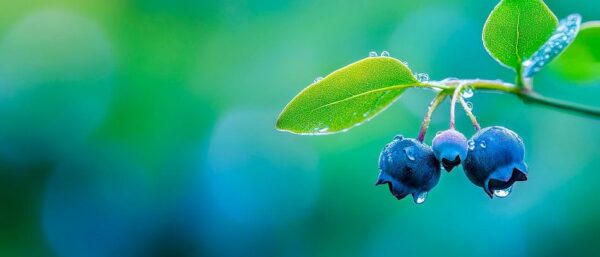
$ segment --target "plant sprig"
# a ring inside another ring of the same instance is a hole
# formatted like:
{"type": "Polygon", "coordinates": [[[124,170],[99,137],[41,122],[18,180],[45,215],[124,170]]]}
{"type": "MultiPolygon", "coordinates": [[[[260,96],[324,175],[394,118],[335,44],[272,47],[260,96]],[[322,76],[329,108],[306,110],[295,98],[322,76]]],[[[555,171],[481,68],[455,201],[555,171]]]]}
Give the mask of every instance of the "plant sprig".
{"type": "MultiPolygon", "coordinates": [[[[600,117],[600,108],[565,101],[544,96],[535,91],[532,81],[535,74],[564,52],[567,59],[576,66],[573,60],[582,55],[588,66],[600,68],[600,51],[596,50],[600,35],[600,22],[588,22],[582,25],[580,15],[576,14],[570,15],[560,22],[542,0],[501,0],[488,17],[483,30],[483,43],[485,48],[492,57],[502,65],[515,71],[516,77],[514,84],[498,80],[474,79],[447,79],[439,81],[428,81],[428,76],[422,73],[414,74],[406,63],[389,56],[388,51],[379,56],[373,52],[366,58],[335,71],[321,79],[317,80],[298,94],[284,109],[278,118],[276,125],[277,129],[298,134],[320,135],[342,132],[364,123],[383,111],[399,98],[409,88],[426,88],[437,92],[424,118],[419,135],[419,140],[423,139],[432,115],[438,105],[448,96],[453,97],[451,117],[454,117],[454,104],[460,103],[476,129],[480,128],[476,118],[463,98],[458,95],[464,86],[476,91],[494,91],[514,95],[520,98],[526,103],[551,107],[597,118],[600,117]],[[581,28],[585,30],[581,39],[577,36],[581,28]],[[569,47],[574,40],[576,45],[571,52],[569,47]]],[[[600,77],[590,68],[582,75],[577,76],[588,78],[600,77]]],[[[562,67],[569,68],[559,57],[562,67]]]]}

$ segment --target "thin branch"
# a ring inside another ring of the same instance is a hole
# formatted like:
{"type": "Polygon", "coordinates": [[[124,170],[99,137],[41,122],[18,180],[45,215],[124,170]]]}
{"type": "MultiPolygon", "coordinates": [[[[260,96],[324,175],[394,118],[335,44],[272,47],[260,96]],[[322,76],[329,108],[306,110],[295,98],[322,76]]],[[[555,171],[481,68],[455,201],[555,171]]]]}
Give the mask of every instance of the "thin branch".
{"type": "MultiPolygon", "coordinates": [[[[519,96],[524,102],[548,106],[577,113],[596,117],[600,117],[600,107],[595,107],[587,106],[571,102],[545,97],[527,88],[521,88],[517,87],[513,84],[504,82],[497,80],[488,80],[475,79],[471,80],[459,80],[460,82],[468,84],[475,89],[480,90],[487,90],[504,92],[519,96]]],[[[436,88],[445,92],[452,92],[458,87],[447,84],[440,86],[444,82],[430,82],[425,86],[436,88]]]]}
{"type": "Polygon", "coordinates": [[[461,82],[455,89],[452,98],[450,108],[450,127],[451,129],[455,129],[455,107],[458,96],[461,92],[462,89],[466,83],[465,82],[461,82]]]}
{"type": "Polygon", "coordinates": [[[430,103],[428,109],[428,110],[424,117],[418,137],[419,142],[423,142],[427,130],[430,122],[431,121],[431,117],[434,112],[440,103],[446,98],[447,94],[443,91],[438,93],[430,103]]]}
{"type": "Polygon", "coordinates": [[[472,112],[472,110],[465,101],[463,97],[460,97],[460,102],[468,117],[470,118],[473,125],[476,131],[480,130],[481,127],[480,126],[475,116],[472,112]]]}

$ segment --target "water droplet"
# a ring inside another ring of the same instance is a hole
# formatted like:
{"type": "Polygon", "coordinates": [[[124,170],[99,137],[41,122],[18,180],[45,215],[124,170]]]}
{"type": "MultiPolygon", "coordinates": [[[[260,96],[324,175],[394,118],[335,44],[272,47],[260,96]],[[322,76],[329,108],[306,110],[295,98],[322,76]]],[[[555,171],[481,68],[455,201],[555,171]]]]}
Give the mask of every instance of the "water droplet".
{"type": "Polygon", "coordinates": [[[369,52],[368,56],[371,57],[377,57],[378,56],[377,52],[373,51],[369,52]]]}
{"type": "Polygon", "coordinates": [[[322,80],[324,78],[322,77],[318,77],[314,79],[313,83],[316,83],[322,80]]]}
{"type": "Polygon", "coordinates": [[[436,136],[441,134],[443,131],[437,131],[436,134],[436,136]]]}
{"type": "Polygon", "coordinates": [[[410,64],[406,61],[401,61],[404,65],[408,67],[409,65],[410,64]]]}
{"type": "Polygon", "coordinates": [[[468,149],[472,151],[473,150],[475,149],[475,144],[473,140],[469,140],[468,143],[468,149]]]}
{"type": "Polygon", "coordinates": [[[384,57],[389,57],[390,55],[391,54],[387,51],[383,51],[382,53],[381,51],[381,56],[384,57]]]}
{"type": "Polygon", "coordinates": [[[429,75],[426,73],[419,73],[415,75],[418,81],[423,82],[425,82],[429,81],[429,75]]]}
{"type": "Polygon", "coordinates": [[[418,193],[417,197],[414,200],[415,203],[417,204],[421,204],[425,202],[427,198],[428,194],[428,192],[426,191],[424,192],[422,192],[418,193]]]}
{"type": "Polygon", "coordinates": [[[523,62],[523,77],[529,78],[542,69],[545,65],[551,61],[563,51],[575,38],[579,30],[581,21],[581,16],[577,14],[573,14],[561,20],[558,27],[554,31],[552,36],[528,59],[523,62]]]}
{"type": "Polygon", "coordinates": [[[407,147],[403,149],[404,152],[406,156],[409,160],[413,161],[415,160],[414,151],[413,153],[413,148],[411,147],[407,147]]]}
{"type": "Polygon", "coordinates": [[[323,127],[325,128],[320,128],[318,131],[318,132],[323,133],[327,132],[329,129],[329,127],[323,127]]]}
{"type": "Polygon", "coordinates": [[[510,194],[512,190],[512,185],[511,187],[504,189],[497,189],[493,191],[493,194],[498,197],[500,198],[504,198],[510,195],[510,194]]]}
{"type": "Polygon", "coordinates": [[[388,164],[391,164],[389,165],[393,164],[393,158],[391,152],[388,151],[387,154],[387,160],[388,164]]]}
{"type": "Polygon", "coordinates": [[[486,148],[486,143],[483,139],[480,143],[481,148],[486,148]]]}
{"type": "Polygon", "coordinates": [[[472,102],[467,102],[466,104],[469,111],[472,111],[473,110],[473,106],[472,102]]]}
{"type": "Polygon", "coordinates": [[[473,88],[470,86],[467,87],[463,89],[465,90],[463,90],[461,96],[462,94],[462,97],[466,99],[471,98],[474,94],[473,88]]]}
{"type": "Polygon", "coordinates": [[[394,138],[394,140],[402,140],[403,138],[404,137],[400,135],[396,135],[394,138]]]}

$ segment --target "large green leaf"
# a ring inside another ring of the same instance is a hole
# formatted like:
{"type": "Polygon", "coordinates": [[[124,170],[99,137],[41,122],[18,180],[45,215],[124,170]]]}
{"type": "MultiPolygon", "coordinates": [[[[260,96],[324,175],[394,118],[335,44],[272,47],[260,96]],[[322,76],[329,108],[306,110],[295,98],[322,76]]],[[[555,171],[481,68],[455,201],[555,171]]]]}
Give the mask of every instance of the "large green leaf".
{"type": "Polygon", "coordinates": [[[416,86],[420,84],[408,67],[398,60],[390,57],[370,57],[349,65],[334,72],[304,89],[287,105],[278,118],[276,127],[280,130],[301,134],[328,134],[343,131],[367,121],[383,110],[397,99],[406,88],[416,86]]]}
{"type": "Polygon", "coordinates": [[[504,65],[515,70],[519,71],[521,67],[521,63],[529,57],[546,42],[556,27],[558,23],[557,19],[548,7],[540,0],[502,0],[493,10],[485,23],[482,36],[484,45],[489,54],[499,62],[504,65]]]}
{"type": "Polygon", "coordinates": [[[551,70],[559,73],[569,80],[579,82],[588,82],[598,80],[600,80],[600,21],[593,21],[582,24],[581,29],[574,41],[550,66],[551,70]]]}

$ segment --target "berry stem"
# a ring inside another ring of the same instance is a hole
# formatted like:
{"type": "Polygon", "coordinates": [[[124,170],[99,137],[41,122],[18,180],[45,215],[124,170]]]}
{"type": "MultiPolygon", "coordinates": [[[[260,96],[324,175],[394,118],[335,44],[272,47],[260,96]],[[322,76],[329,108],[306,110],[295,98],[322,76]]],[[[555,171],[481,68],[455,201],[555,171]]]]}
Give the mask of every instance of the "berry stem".
{"type": "Polygon", "coordinates": [[[532,104],[537,104],[551,107],[576,113],[600,118],[600,108],[588,106],[547,97],[541,95],[537,93],[530,87],[518,87],[513,84],[504,82],[499,80],[489,80],[474,79],[470,80],[458,80],[458,86],[454,86],[443,81],[433,81],[425,84],[424,83],[420,85],[433,88],[449,93],[455,91],[456,88],[462,84],[467,83],[476,90],[483,90],[498,91],[515,95],[521,98],[525,103],[532,104]]]}
{"type": "Polygon", "coordinates": [[[426,132],[428,128],[431,118],[432,115],[441,102],[446,98],[447,94],[445,91],[440,91],[434,98],[430,103],[428,107],[428,110],[424,117],[420,130],[418,137],[418,142],[423,142],[425,137],[426,132]]]}
{"type": "Polygon", "coordinates": [[[462,82],[458,84],[454,90],[453,96],[451,101],[450,112],[450,127],[451,129],[455,129],[455,108],[456,102],[461,91],[465,84],[466,83],[462,82]]]}
{"type": "Polygon", "coordinates": [[[471,109],[465,101],[463,97],[460,97],[460,102],[462,106],[466,113],[469,117],[470,118],[475,130],[477,131],[481,128],[474,114],[473,114],[471,109]]]}

